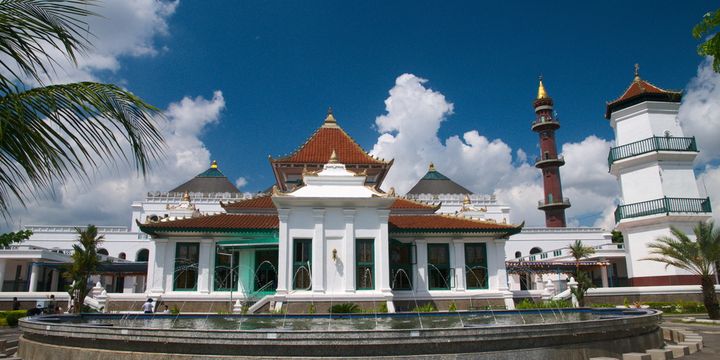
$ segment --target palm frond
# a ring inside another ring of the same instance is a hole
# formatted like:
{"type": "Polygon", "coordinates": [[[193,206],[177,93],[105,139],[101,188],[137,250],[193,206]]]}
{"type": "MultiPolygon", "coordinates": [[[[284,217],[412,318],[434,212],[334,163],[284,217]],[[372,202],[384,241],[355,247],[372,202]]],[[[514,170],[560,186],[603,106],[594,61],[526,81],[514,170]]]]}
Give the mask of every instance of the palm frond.
{"type": "Polygon", "coordinates": [[[116,157],[134,163],[136,169],[144,175],[150,166],[150,162],[161,155],[163,148],[163,138],[154,125],[154,116],[162,116],[158,110],[131,93],[114,85],[89,82],[49,86],[16,93],[10,93],[0,98],[0,213],[7,217],[9,200],[14,197],[22,203],[27,188],[22,180],[27,178],[32,186],[44,188],[51,185],[53,181],[87,176],[89,167],[97,166],[97,158],[104,162],[113,162],[116,157]],[[132,155],[132,160],[128,159],[123,141],[128,142],[132,155]]]}

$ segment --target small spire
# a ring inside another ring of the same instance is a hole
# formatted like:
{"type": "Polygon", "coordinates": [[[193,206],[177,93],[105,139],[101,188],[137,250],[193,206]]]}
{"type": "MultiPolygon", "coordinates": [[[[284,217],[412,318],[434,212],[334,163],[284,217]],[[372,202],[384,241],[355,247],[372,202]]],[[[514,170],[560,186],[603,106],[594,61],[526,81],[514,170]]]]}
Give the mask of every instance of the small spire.
{"type": "Polygon", "coordinates": [[[338,163],[338,159],[335,150],[333,149],[332,153],[328,162],[329,163],[331,164],[338,163]]]}
{"type": "Polygon", "coordinates": [[[324,121],[325,124],[336,124],[336,120],[333,115],[333,112],[332,107],[329,107],[327,112],[327,116],[324,121]]]}
{"type": "Polygon", "coordinates": [[[429,164],[429,168],[428,171],[432,172],[436,171],[434,164],[432,162],[429,164]]]}
{"type": "Polygon", "coordinates": [[[638,63],[636,63],[635,66],[634,77],[634,81],[639,81],[640,79],[639,71],[639,67],[640,67],[638,63]]]}
{"type": "Polygon", "coordinates": [[[537,98],[535,99],[543,99],[548,98],[548,96],[543,84],[543,78],[541,74],[539,77],[539,84],[537,98]]]}
{"type": "Polygon", "coordinates": [[[215,160],[213,160],[210,167],[212,169],[217,169],[218,167],[217,161],[215,160]]]}

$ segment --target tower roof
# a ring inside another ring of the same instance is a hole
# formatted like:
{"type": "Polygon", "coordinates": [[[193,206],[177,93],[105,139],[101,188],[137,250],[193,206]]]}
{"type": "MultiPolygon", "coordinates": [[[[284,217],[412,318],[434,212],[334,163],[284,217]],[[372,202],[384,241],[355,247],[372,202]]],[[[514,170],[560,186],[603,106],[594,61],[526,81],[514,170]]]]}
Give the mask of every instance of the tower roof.
{"type": "Polygon", "coordinates": [[[219,169],[216,161],[213,161],[209,168],[188,181],[169,191],[169,192],[208,193],[223,193],[227,192],[232,193],[241,193],[227,178],[219,169]]]}
{"type": "Polygon", "coordinates": [[[407,194],[472,194],[471,191],[458,184],[435,169],[435,165],[431,163],[427,172],[415,185],[407,194]]]}
{"type": "Polygon", "coordinates": [[[391,163],[374,157],[370,155],[357,144],[338,124],[332,113],[332,109],[328,109],[328,114],[324,121],[322,126],[315,131],[306,142],[298,148],[290,155],[269,160],[273,163],[325,164],[331,156],[334,150],[338,162],[348,165],[355,165],[359,164],[368,165],[377,165],[381,164],[385,165],[391,163]]]}
{"type": "Polygon", "coordinates": [[[625,91],[619,98],[607,103],[605,118],[610,119],[611,113],[645,101],[674,102],[681,102],[682,93],[678,91],[665,90],[641,78],[639,74],[639,65],[636,63],[634,79],[625,91]]]}

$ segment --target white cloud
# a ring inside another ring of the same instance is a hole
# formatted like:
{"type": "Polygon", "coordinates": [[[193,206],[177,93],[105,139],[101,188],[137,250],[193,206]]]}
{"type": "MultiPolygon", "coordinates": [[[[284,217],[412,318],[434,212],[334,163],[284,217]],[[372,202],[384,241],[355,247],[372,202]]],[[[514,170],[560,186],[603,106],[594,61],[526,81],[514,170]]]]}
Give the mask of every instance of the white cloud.
{"type": "Polygon", "coordinates": [[[201,139],[202,132],[209,126],[218,122],[226,104],[221,91],[215,91],[211,100],[201,97],[191,98],[187,97],[176,103],[170,104],[165,112],[166,119],[158,119],[161,131],[166,141],[166,156],[153,165],[151,173],[145,178],[138,176],[128,165],[120,164],[113,166],[98,166],[89,184],[73,182],[53,188],[54,198],[44,198],[31,202],[25,210],[16,211],[14,220],[23,224],[81,224],[92,223],[102,225],[128,225],[130,210],[129,205],[135,200],[143,199],[147,190],[168,190],[191,178],[209,167],[211,154],[201,139]]]}
{"type": "Polygon", "coordinates": [[[244,177],[238,177],[235,182],[236,187],[239,189],[240,189],[247,185],[248,182],[246,178],[244,177]]]}
{"type": "MultiPolygon", "coordinates": [[[[500,139],[491,140],[474,130],[467,131],[461,136],[451,136],[443,142],[438,136],[439,127],[452,114],[453,105],[439,92],[426,87],[428,81],[411,74],[404,74],[398,77],[386,100],[386,113],[375,120],[380,134],[371,154],[388,159],[394,158],[395,162],[384,183],[385,188],[394,187],[401,193],[407,192],[426,172],[428,163],[434,162],[439,171],[476,193],[495,193],[499,201],[512,207],[512,222],[526,221],[528,225],[544,225],[544,214],[537,209],[537,201],[543,198],[540,171],[527,162],[527,154],[518,148],[513,159],[513,149],[500,139]]],[[[595,218],[612,206],[617,195],[617,185],[607,169],[607,152],[611,145],[608,141],[590,136],[580,142],[564,144],[562,150],[568,165],[561,169],[565,195],[571,198],[573,205],[568,212],[571,224],[589,224],[606,225],[595,218]]]]}
{"type": "Polygon", "coordinates": [[[695,136],[697,140],[700,151],[698,158],[699,163],[705,163],[720,158],[720,110],[720,75],[712,70],[711,61],[707,60],[699,65],[697,75],[688,84],[678,116],[686,136],[695,136]]]}
{"type": "MultiPolygon", "coordinates": [[[[121,58],[128,57],[153,56],[161,52],[155,42],[158,37],[168,35],[169,31],[167,20],[175,11],[180,1],[150,0],[106,0],[88,8],[100,16],[91,16],[84,19],[87,23],[87,29],[91,35],[87,36],[92,46],[83,54],[79,57],[77,67],[73,64],[58,50],[48,46],[43,47],[57,63],[51,63],[52,67],[55,71],[51,75],[51,79],[42,79],[46,83],[64,83],[82,81],[98,81],[98,72],[105,71],[115,72],[121,68],[121,58]]],[[[27,84],[38,85],[33,79],[23,79],[27,84]]]]}

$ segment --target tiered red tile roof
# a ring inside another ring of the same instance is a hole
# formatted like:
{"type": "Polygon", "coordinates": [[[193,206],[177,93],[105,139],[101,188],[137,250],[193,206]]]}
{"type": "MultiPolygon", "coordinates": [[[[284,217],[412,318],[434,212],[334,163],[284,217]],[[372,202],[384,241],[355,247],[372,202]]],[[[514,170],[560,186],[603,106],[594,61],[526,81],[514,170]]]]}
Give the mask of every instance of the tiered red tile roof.
{"type": "Polygon", "coordinates": [[[606,118],[609,119],[612,112],[619,109],[635,104],[644,99],[651,100],[665,101],[680,102],[681,92],[666,90],[654,85],[643,79],[641,79],[637,71],[637,66],[634,80],[622,95],[617,99],[607,103],[606,118]]]}
{"type": "Polygon", "coordinates": [[[489,232],[496,232],[494,231],[513,233],[519,232],[522,226],[504,224],[500,224],[488,221],[475,220],[461,217],[457,217],[445,215],[434,214],[432,215],[398,215],[389,217],[389,232],[400,231],[425,231],[429,232],[448,231],[489,232]]]}
{"type": "Polygon", "coordinates": [[[196,217],[165,221],[141,224],[139,223],[141,230],[148,233],[167,232],[177,231],[182,232],[224,232],[241,231],[264,230],[273,230],[278,228],[279,221],[277,215],[252,215],[216,214],[196,217]]]}

